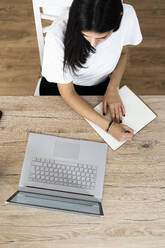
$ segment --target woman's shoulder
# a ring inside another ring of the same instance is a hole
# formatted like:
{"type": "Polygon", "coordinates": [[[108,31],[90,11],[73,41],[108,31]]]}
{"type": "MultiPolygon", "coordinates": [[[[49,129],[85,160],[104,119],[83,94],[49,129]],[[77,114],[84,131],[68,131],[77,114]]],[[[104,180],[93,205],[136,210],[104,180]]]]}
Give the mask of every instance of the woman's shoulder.
{"type": "Polygon", "coordinates": [[[123,3],[123,7],[124,13],[126,18],[129,17],[133,16],[135,14],[135,10],[133,6],[132,5],[123,3]]]}
{"type": "Polygon", "coordinates": [[[67,8],[62,14],[63,15],[58,16],[56,20],[52,22],[52,23],[49,28],[46,34],[46,37],[48,37],[52,39],[57,40],[57,38],[60,42],[60,40],[63,41],[63,39],[66,29],[68,19],[69,11],[67,8]]]}

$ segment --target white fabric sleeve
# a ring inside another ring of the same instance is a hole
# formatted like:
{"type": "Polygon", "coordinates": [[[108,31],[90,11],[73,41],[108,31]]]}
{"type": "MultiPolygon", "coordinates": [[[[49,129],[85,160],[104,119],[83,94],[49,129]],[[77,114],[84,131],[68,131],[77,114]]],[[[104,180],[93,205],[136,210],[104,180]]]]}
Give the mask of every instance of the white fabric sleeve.
{"type": "Polygon", "coordinates": [[[134,8],[132,7],[134,6],[129,5],[129,12],[125,25],[124,35],[123,46],[128,45],[138,45],[143,39],[141,32],[141,31],[138,19],[134,8]]]}
{"type": "Polygon", "coordinates": [[[45,41],[44,50],[42,67],[42,71],[41,73],[43,77],[45,77],[48,82],[51,82],[65,84],[72,82],[73,80],[71,75],[69,69],[66,68],[64,72],[63,70],[64,52],[64,45],[62,41],[57,37],[52,34],[52,33],[48,31],[45,37],[45,41]]]}

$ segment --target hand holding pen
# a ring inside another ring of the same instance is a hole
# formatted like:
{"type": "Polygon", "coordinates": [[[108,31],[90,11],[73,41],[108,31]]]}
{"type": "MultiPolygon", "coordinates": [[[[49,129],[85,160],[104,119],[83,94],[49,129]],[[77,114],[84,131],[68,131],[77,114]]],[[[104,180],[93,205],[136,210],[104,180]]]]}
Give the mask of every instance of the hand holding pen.
{"type": "Polygon", "coordinates": [[[113,122],[109,131],[110,134],[116,139],[121,142],[125,140],[132,140],[133,134],[134,134],[134,130],[129,127],[128,126],[123,124],[120,121],[120,124],[114,121],[113,122]]]}

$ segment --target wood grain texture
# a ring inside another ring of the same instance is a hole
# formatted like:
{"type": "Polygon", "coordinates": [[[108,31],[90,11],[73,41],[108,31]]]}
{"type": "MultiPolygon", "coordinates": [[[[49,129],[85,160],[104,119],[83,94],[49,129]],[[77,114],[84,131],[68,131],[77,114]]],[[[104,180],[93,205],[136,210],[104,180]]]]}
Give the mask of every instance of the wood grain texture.
{"type": "MultiPolygon", "coordinates": [[[[99,218],[42,210],[5,205],[5,200],[17,190],[26,146],[29,132],[33,132],[77,139],[91,140],[100,142],[104,142],[101,138],[85,120],[73,111],[64,102],[59,96],[53,97],[0,97],[0,106],[4,114],[0,124],[0,186],[1,190],[0,199],[0,247],[5,248],[34,248],[32,247],[51,248],[55,247],[62,248],[107,248],[111,247],[118,248],[164,248],[165,240],[165,168],[164,164],[165,158],[165,135],[164,131],[165,121],[165,114],[164,110],[165,102],[165,97],[161,96],[140,96],[156,113],[158,117],[135,136],[132,141],[127,142],[116,151],[114,151],[109,147],[108,152],[105,176],[103,199],[104,218],[99,218]]],[[[93,107],[101,101],[103,97],[87,96],[82,97],[93,107]]]]}
{"type": "MultiPolygon", "coordinates": [[[[0,42],[0,95],[9,95],[14,96],[29,95],[33,95],[40,73],[40,66],[37,41],[31,0],[15,0],[14,2],[10,0],[1,0],[0,7],[0,31],[1,35],[0,42]]],[[[138,46],[130,46],[130,52],[131,58],[123,78],[121,84],[126,84],[139,94],[144,95],[165,95],[164,65],[165,61],[164,57],[165,39],[164,25],[165,21],[165,4],[164,0],[145,0],[141,1],[133,0],[128,0],[123,2],[133,5],[136,11],[140,24],[143,36],[143,42],[138,46]]]]}

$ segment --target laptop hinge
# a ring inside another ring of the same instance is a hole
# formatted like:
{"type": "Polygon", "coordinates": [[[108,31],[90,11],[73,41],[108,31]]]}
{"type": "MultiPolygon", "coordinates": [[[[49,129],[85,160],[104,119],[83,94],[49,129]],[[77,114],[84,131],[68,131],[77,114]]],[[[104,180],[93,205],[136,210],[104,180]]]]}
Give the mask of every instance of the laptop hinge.
{"type": "Polygon", "coordinates": [[[94,196],[92,195],[90,195],[78,193],[62,191],[42,188],[29,186],[20,186],[17,188],[21,191],[32,193],[44,194],[54,196],[64,197],[72,199],[87,200],[87,201],[100,202],[100,200],[94,196]]]}

